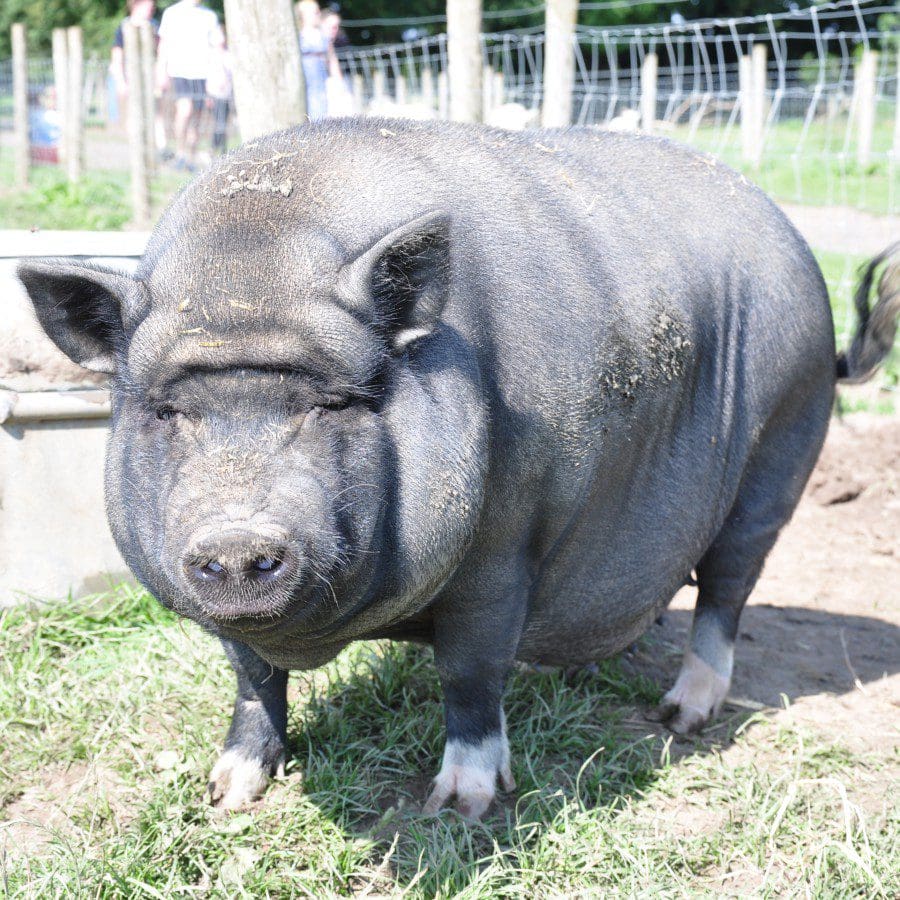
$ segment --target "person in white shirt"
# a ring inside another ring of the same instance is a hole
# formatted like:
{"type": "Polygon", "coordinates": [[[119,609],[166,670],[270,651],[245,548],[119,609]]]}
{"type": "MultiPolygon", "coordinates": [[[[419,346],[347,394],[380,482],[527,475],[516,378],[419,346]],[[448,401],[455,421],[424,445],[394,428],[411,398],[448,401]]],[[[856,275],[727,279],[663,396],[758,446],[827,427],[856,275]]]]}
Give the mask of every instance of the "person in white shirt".
{"type": "Polygon", "coordinates": [[[157,73],[157,89],[165,91],[171,82],[176,98],[174,128],[176,155],[175,167],[193,171],[199,131],[199,120],[205,105],[206,91],[205,83],[213,48],[221,42],[220,26],[216,14],[211,10],[200,5],[200,0],[180,0],[163,12],[159,30],[159,42],[157,73]]]}

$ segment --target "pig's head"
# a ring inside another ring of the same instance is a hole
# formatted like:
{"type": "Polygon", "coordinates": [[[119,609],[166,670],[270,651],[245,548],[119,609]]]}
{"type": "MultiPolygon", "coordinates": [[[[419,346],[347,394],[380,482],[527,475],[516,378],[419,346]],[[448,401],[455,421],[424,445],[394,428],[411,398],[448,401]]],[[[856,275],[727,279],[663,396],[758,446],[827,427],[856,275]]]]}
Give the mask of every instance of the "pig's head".
{"type": "MultiPolygon", "coordinates": [[[[420,377],[410,375],[410,358],[436,328],[447,297],[450,271],[449,224],[445,216],[431,213],[349,251],[322,230],[287,239],[220,222],[192,243],[158,238],[134,277],[64,261],[25,262],[18,270],[46,334],[75,362],[111,377],[113,417],[107,464],[107,504],[114,535],[132,569],[163,603],[223,633],[247,636],[289,627],[306,634],[325,634],[372,603],[384,589],[387,555],[403,553],[404,515],[427,518],[408,527],[449,565],[469,538],[478,497],[462,512],[435,504],[435,491],[447,491],[446,462],[432,472],[426,445],[433,439],[464,466],[473,441],[467,429],[445,419],[430,421],[436,398],[423,396],[420,377]],[[397,439],[390,422],[403,419],[413,434],[397,439]],[[404,467],[420,469],[398,497],[404,467]],[[451,531],[432,518],[453,517],[451,531]],[[453,441],[466,442],[465,452],[454,452],[453,441]]],[[[469,495],[478,478],[462,471],[463,492],[469,495]]],[[[398,580],[416,579],[415,563],[398,580]]],[[[442,578],[440,563],[428,579],[442,578]]]]}

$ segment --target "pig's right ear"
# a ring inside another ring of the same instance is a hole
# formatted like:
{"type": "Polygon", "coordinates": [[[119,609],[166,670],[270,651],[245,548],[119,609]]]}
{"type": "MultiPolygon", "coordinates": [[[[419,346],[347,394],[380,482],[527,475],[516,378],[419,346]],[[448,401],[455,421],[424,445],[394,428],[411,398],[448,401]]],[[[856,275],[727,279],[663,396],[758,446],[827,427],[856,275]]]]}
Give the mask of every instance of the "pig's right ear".
{"type": "Polygon", "coordinates": [[[125,297],[133,281],[128,275],[61,260],[22,261],[17,268],[17,274],[28,294],[41,327],[62,352],[78,365],[95,372],[114,374],[116,367],[116,353],[124,348],[125,338],[121,312],[125,297]]]}
{"type": "Polygon", "coordinates": [[[345,266],[340,276],[339,291],[351,302],[371,303],[383,328],[388,332],[395,352],[402,351],[409,343],[430,333],[436,326],[448,296],[450,277],[450,220],[448,214],[432,212],[394,229],[357,258],[345,266]]]}

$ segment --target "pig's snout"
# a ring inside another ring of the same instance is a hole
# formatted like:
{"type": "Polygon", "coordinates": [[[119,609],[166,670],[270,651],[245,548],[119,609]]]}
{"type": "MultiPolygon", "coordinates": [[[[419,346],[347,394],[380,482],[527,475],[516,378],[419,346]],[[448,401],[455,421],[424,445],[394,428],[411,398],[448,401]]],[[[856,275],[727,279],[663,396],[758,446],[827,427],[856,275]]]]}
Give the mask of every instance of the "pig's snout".
{"type": "Polygon", "coordinates": [[[301,568],[301,561],[296,550],[292,549],[286,534],[279,530],[233,527],[226,530],[207,531],[192,538],[181,560],[183,575],[193,591],[201,596],[227,597],[264,599],[265,595],[297,577],[301,568]]]}

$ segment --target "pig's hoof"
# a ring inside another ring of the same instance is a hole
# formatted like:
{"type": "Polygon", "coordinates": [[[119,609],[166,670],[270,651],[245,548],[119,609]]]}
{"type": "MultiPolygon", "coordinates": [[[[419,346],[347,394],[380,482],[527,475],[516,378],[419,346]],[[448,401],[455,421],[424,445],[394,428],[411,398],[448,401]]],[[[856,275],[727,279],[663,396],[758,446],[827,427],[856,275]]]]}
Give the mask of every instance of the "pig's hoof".
{"type": "Polygon", "coordinates": [[[466,819],[477,820],[487,811],[495,795],[495,786],[498,775],[504,791],[514,791],[515,784],[511,771],[508,744],[504,734],[486,738],[478,745],[470,745],[455,741],[448,741],[441,770],[435,778],[433,787],[423,807],[423,814],[434,815],[455,795],[457,811],[466,819]]]}
{"type": "Polygon", "coordinates": [[[284,769],[284,758],[279,759],[274,767],[265,764],[262,760],[245,756],[238,750],[231,749],[223,752],[210,774],[208,792],[211,804],[222,809],[231,810],[239,809],[260,797],[268,784],[273,768],[282,776],[284,769]]]}
{"type": "Polygon", "coordinates": [[[657,709],[647,715],[649,719],[665,723],[674,733],[684,735],[699,732],[720,711],[729,690],[730,680],[718,674],[706,663],[689,650],[685,655],[681,671],[674,685],[664,696],[657,709]]]}

